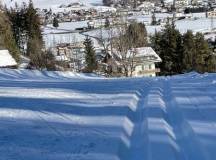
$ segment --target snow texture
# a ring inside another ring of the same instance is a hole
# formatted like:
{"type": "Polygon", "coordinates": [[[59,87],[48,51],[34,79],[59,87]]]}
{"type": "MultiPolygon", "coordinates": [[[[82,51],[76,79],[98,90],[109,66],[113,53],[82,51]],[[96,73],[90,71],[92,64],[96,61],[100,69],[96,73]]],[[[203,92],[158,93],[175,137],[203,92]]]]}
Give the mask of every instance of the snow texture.
{"type": "Polygon", "coordinates": [[[216,159],[216,85],[216,74],[202,74],[192,73],[171,77],[124,79],[109,79],[96,77],[83,74],[76,74],[69,72],[45,72],[20,70],[0,69],[0,160],[64,160],[157,160],[212,160],[216,159]]]}

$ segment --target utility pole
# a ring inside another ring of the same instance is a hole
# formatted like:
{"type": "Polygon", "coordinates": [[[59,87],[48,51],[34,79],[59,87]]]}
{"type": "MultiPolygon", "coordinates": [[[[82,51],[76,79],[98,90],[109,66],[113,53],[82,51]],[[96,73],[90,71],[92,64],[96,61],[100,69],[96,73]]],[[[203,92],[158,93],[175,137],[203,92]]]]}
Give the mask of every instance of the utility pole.
{"type": "MultiPolygon", "coordinates": [[[[215,14],[212,13],[210,14],[211,18],[210,16],[211,20],[211,32],[213,32],[214,28],[214,16],[213,15],[215,14]]],[[[214,12],[214,9],[211,5],[210,8],[210,12],[214,12]]]]}
{"type": "Polygon", "coordinates": [[[133,8],[136,9],[137,7],[137,0],[134,0],[133,8]]]}
{"type": "Polygon", "coordinates": [[[173,4],[171,9],[173,13],[173,22],[175,20],[176,16],[176,0],[173,0],[173,4]]]}

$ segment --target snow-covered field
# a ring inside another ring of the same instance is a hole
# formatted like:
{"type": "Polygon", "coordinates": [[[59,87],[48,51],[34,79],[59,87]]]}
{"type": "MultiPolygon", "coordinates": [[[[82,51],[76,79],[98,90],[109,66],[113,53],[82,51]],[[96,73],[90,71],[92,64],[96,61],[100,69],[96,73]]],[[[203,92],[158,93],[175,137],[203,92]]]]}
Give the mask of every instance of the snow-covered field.
{"type": "MultiPolygon", "coordinates": [[[[47,48],[50,47],[55,46],[55,44],[62,43],[66,43],[70,42],[71,43],[84,41],[85,37],[85,36],[82,35],[77,33],[64,33],[67,31],[75,32],[74,31],[76,28],[87,27],[87,21],[82,21],[78,22],[72,22],[60,23],[58,29],[53,29],[51,24],[47,26],[49,27],[45,27],[43,31],[44,35],[44,40],[46,44],[47,48]]],[[[210,24],[213,24],[213,28],[215,28],[216,26],[216,19],[213,19],[213,23],[211,23],[211,19],[209,18],[205,18],[205,13],[194,13],[191,19],[187,19],[179,20],[175,22],[176,27],[182,34],[186,32],[189,30],[193,31],[194,33],[198,32],[202,32],[204,33],[211,30],[212,25],[210,24]]],[[[129,18],[131,19],[135,19],[139,22],[146,23],[146,22],[151,23],[151,15],[141,15],[137,16],[133,16],[129,18]]],[[[160,31],[164,28],[161,26],[154,26],[146,25],[146,29],[148,34],[151,35],[155,33],[155,31],[160,31]]],[[[100,35],[101,31],[98,29],[84,33],[87,35],[94,36],[92,37],[97,37],[100,35]]],[[[157,13],[156,16],[157,19],[166,19],[166,17],[172,17],[172,14],[161,13],[157,13]]],[[[109,34],[104,30],[103,31],[103,37],[108,37],[109,34]]],[[[214,38],[214,35],[210,36],[214,38]]]]}
{"type": "Polygon", "coordinates": [[[128,79],[109,79],[68,72],[47,72],[1,69],[0,76],[0,160],[61,160],[157,160],[212,160],[216,159],[216,74],[207,74],[201,75],[196,73],[192,73],[171,77],[128,79]]]}

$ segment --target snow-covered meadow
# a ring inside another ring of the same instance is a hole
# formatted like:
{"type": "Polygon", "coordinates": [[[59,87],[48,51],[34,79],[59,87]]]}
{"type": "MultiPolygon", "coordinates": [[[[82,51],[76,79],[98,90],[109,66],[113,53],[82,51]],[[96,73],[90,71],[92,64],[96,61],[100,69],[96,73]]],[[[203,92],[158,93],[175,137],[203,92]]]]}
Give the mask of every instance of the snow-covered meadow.
{"type": "MultiPolygon", "coordinates": [[[[51,47],[56,45],[54,44],[63,43],[68,43],[80,42],[84,41],[85,38],[86,37],[78,33],[73,33],[74,31],[76,28],[87,27],[87,21],[81,21],[79,22],[70,22],[62,23],[58,24],[60,25],[58,29],[56,29],[52,28],[52,25],[49,25],[43,29],[44,36],[44,40],[46,44],[47,47],[51,47]],[[64,33],[67,31],[71,31],[72,33],[64,33]]],[[[213,23],[210,22],[212,22],[211,18],[207,18],[205,17],[205,13],[193,13],[191,18],[176,21],[175,23],[176,27],[182,34],[187,32],[189,30],[193,31],[194,33],[199,32],[205,33],[206,32],[211,30],[211,27],[215,28],[216,26],[216,20],[214,19],[213,18],[213,23]]],[[[150,24],[152,15],[148,15],[141,15],[129,17],[129,19],[136,19],[138,22],[150,24]]],[[[161,31],[164,27],[160,25],[154,26],[150,25],[146,25],[146,28],[148,35],[152,35],[157,31],[161,31]]],[[[95,37],[99,37],[100,34],[101,36],[101,31],[100,29],[96,29],[91,31],[83,33],[86,35],[89,35],[95,37]]],[[[173,15],[172,14],[162,13],[157,13],[156,16],[157,20],[161,19],[165,19],[168,17],[172,17],[173,15]]],[[[103,31],[102,29],[102,36],[105,38],[109,36],[109,33],[104,29],[103,31]]],[[[215,36],[215,34],[212,34],[210,38],[215,36]]],[[[210,37],[205,36],[208,38],[210,37]]]]}
{"type": "Polygon", "coordinates": [[[167,77],[128,79],[109,79],[93,75],[79,74],[68,72],[55,72],[0,69],[0,160],[7,160],[17,159],[22,160],[57,160],[61,159],[72,160],[154,160],[162,159],[179,160],[212,160],[216,159],[216,116],[216,74],[202,74],[192,73],[171,77],[167,77]]]}

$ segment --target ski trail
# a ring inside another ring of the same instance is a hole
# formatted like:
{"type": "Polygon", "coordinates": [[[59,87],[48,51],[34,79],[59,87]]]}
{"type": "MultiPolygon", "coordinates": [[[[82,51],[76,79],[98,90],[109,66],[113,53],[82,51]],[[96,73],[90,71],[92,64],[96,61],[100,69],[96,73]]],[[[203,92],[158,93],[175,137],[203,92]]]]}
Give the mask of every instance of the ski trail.
{"type": "Polygon", "coordinates": [[[144,82],[146,83],[145,85],[141,85],[140,88],[141,88],[139,92],[140,93],[139,100],[136,111],[130,115],[129,116],[129,117],[134,125],[133,127],[133,131],[131,137],[129,137],[130,139],[130,146],[128,154],[123,153],[125,154],[121,156],[119,157],[122,159],[126,159],[131,160],[129,159],[144,160],[142,159],[146,156],[147,150],[146,145],[147,139],[145,138],[147,133],[146,132],[147,127],[146,124],[146,119],[144,111],[145,101],[151,87],[151,83],[149,82],[144,82]]]}
{"type": "Polygon", "coordinates": [[[68,160],[216,160],[216,149],[216,95],[215,74],[208,74],[202,75],[195,73],[170,77],[166,77],[129,79],[78,79],[76,78],[66,79],[62,77],[54,76],[51,72],[44,75],[40,72],[35,73],[26,71],[20,72],[9,71],[5,70],[5,74],[1,75],[0,92],[0,160],[13,160],[17,159],[24,160],[57,160],[61,159],[68,160]],[[54,79],[47,75],[53,75],[54,79]]]}
{"type": "MultiPolygon", "coordinates": [[[[175,100],[175,98],[172,92],[172,83],[167,80],[164,85],[165,94],[165,100],[167,103],[167,115],[169,118],[169,122],[172,128],[176,138],[176,142],[179,146],[179,150],[178,157],[177,159],[182,160],[208,160],[208,158],[205,150],[200,143],[195,132],[194,131],[187,119],[184,117],[180,107],[178,105],[175,100]]],[[[195,113],[193,114],[199,114],[199,110],[197,110],[193,112],[195,113]]]]}
{"type": "Polygon", "coordinates": [[[148,98],[146,100],[145,110],[147,119],[146,118],[147,124],[147,135],[148,139],[147,148],[147,157],[144,159],[150,160],[165,159],[169,159],[173,160],[178,158],[178,151],[179,147],[176,143],[175,138],[176,138],[174,132],[173,134],[173,129],[168,122],[167,112],[167,108],[166,104],[164,100],[164,92],[163,83],[161,79],[160,82],[153,82],[154,86],[153,86],[148,94],[148,98]]]}

